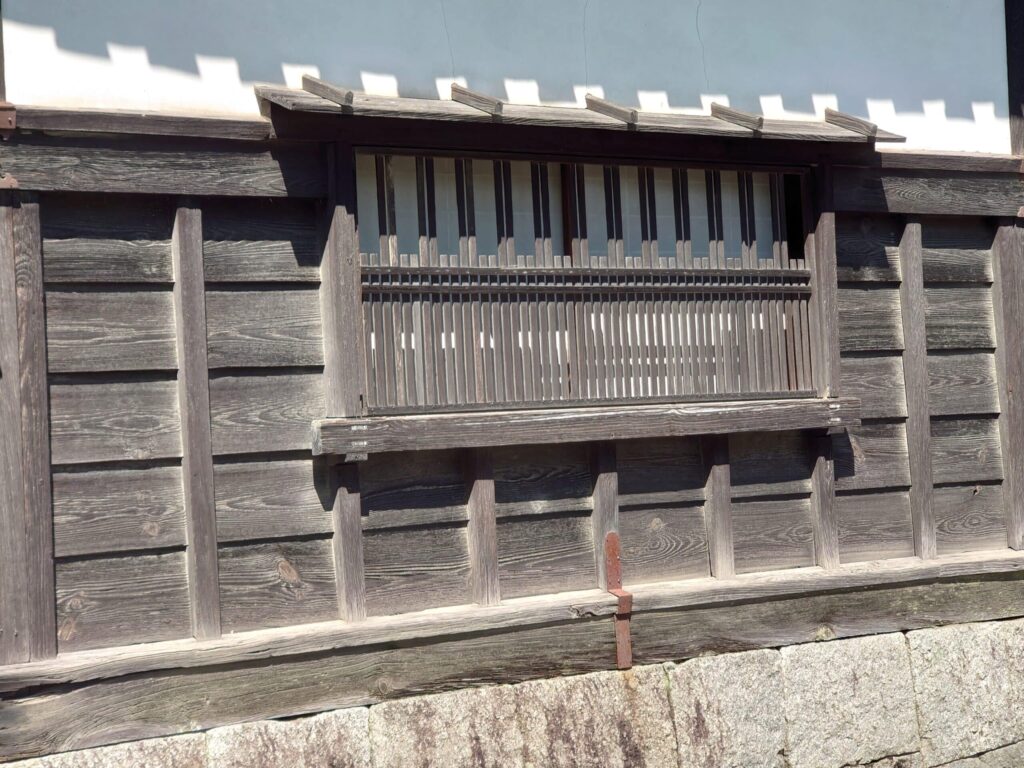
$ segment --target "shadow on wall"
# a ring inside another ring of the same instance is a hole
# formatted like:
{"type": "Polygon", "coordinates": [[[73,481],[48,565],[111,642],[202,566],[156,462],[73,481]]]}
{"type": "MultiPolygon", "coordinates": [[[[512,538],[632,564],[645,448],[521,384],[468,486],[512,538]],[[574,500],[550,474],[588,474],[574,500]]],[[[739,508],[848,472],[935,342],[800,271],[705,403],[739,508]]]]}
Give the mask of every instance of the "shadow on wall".
{"type": "Polygon", "coordinates": [[[520,0],[516,3],[476,0],[290,0],[179,0],[171,4],[163,0],[4,0],[8,39],[16,28],[38,33],[33,63],[24,50],[16,61],[8,44],[9,79],[21,77],[14,67],[35,68],[37,78],[58,78],[41,65],[45,36],[61,52],[142,66],[188,73],[210,85],[297,81],[302,72],[318,73],[327,80],[385,93],[436,98],[452,77],[465,81],[470,87],[517,101],[576,102],[588,86],[611,99],[648,108],[703,108],[714,94],[739,108],[779,116],[820,113],[826,105],[872,119],[904,113],[933,118],[974,120],[1006,117],[1006,79],[1002,0],[863,0],[853,3],[830,0],[649,0],[640,4],[612,0],[520,0]]]}

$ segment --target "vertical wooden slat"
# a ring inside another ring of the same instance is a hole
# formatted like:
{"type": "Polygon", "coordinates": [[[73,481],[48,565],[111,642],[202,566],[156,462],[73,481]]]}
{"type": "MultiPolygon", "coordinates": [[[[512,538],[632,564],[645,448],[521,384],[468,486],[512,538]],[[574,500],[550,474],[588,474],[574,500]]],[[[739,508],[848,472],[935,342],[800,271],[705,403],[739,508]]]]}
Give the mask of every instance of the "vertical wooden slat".
{"type": "Polygon", "coordinates": [[[902,278],[900,289],[900,299],[904,338],[903,361],[907,407],[906,427],[911,481],[910,497],[916,554],[924,560],[936,557],[936,536],[933,506],[933,477],[932,473],[929,394],[927,362],[924,284],[923,279],[921,225],[919,221],[912,219],[906,222],[899,249],[902,278]]]}
{"type": "Polygon", "coordinates": [[[183,200],[177,208],[172,235],[172,255],[174,275],[174,301],[178,365],[178,399],[181,424],[182,466],[187,534],[187,565],[193,635],[198,639],[216,638],[221,634],[217,550],[217,538],[210,416],[203,252],[202,214],[198,206],[183,200]]]}
{"type": "Polygon", "coordinates": [[[735,574],[735,567],[731,505],[731,477],[728,435],[715,435],[702,438],[702,450],[707,476],[705,491],[705,519],[711,575],[718,578],[732,578],[735,574]]]}
{"type": "Polygon", "coordinates": [[[491,452],[484,449],[467,452],[465,459],[466,478],[469,489],[468,500],[468,544],[470,564],[470,592],[474,602],[483,605],[494,605],[500,603],[500,590],[498,572],[497,539],[494,484],[491,452]]]}
{"type": "Polygon", "coordinates": [[[1024,228],[1019,220],[1004,220],[999,224],[993,250],[993,298],[995,325],[996,359],[1000,412],[999,421],[1004,477],[1004,502],[1006,506],[1006,524],[1008,545],[1014,549],[1024,549],[1024,228]]]}
{"type": "Polygon", "coordinates": [[[592,457],[593,493],[593,503],[592,522],[595,562],[599,588],[603,589],[607,588],[606,560],[604,553],[604,542],[608,533],[618,531],[618,482],[616,446],[613,442],[595,444],[592,457]]]}
{"type": "MultiPolygon", "coordinates": [[[[329,150],[329,170],[328,229],[321,265],[320,305],[323,327],[325,408],[328,415],[353,416],[363,414],[366,363],[359,337],[364,331],[361,325],[361,278],[358,257],[358,235],[354,213],[356,197],[353,151],[345,145],[334,145],[329,150]]],[[[334,532],[333,546],[338,604],[341,617],[348,620],[361,620],[365,615],[358,469],[342,466],[331,476],[334,483],[332,513],[334,532]]],[[[394,359],[397,341],[393,333],[383,340],[388,361],[394,359]]],[[[394,314],[388,304],[397,305],[397,301],[386,301],[384,306],[385,324],[393,322],[394,314]]],[[[392,366],[385,366],[385,375],[402,377],[392,366]]]]}
{"type": "Polygon", "coordinates": [[[840,563],[838,518],[835,508],[835,479],[831,437],[827,435],[811,435],[811,446],[813,459],[810,507],[816,565],[826,569],[837,569],[840,563]]]}

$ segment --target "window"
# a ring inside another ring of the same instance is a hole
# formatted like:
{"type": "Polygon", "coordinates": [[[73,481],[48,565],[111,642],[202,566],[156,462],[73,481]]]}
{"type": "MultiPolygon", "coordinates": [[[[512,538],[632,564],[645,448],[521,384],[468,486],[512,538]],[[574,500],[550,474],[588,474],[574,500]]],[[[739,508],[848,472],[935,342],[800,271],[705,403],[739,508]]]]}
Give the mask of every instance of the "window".
{"type": "Polygon", "coordinates": [[[664,401],[798,397],[813,396],[809,308],[814,282],[804,260],[800,173],[494,159],[361,154],[357,156],[358,220],[362,268],[364,337],[368,365],[366,407],[372,413],[581,404],[627,400],[664,401]]]}

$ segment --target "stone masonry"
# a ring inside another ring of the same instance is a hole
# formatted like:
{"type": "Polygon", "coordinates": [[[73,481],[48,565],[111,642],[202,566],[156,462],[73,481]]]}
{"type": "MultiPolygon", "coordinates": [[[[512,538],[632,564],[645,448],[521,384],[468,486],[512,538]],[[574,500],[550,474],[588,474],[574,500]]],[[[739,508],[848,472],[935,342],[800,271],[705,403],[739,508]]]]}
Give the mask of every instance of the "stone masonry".
{"type": "Polygon", "coordinates": [[[10,764],[22,768],[350,768],[613,766],[685,768],[934,768],[1017,768],[1024,765],[1024,619],[955,626],[706,657],[683,662],[409,698],[285,721],[262,721],[178,736],[68,753],[10,764]]]}

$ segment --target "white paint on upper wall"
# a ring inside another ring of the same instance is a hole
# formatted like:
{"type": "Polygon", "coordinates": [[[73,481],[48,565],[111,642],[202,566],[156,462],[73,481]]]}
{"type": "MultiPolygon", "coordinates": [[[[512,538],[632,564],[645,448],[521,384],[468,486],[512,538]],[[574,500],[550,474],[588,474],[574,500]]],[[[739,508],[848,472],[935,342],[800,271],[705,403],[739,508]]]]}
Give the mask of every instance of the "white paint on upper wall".
{"type": "Polygon", "coordinates": [[[579,104],[588,90],[625,104],[666,111],[705,113],[714,99],[773,117],[820,120],[827,105],[872,120],[885,129],[907,136],[907,148],[995,152],[1009,152],[1003,0],[682,0],[625,3],[620,0],[435,0],[289,0],[124,0],[3,0],[3,33],[8,98],[16,104],[218,114],[256,114],[253,82],[297,84],[305,73],[380,94],[439,98],[453,80],[516,102],[579,104]]]}

